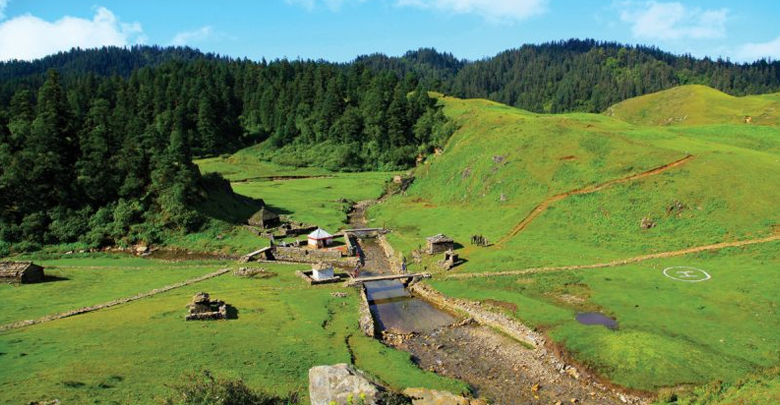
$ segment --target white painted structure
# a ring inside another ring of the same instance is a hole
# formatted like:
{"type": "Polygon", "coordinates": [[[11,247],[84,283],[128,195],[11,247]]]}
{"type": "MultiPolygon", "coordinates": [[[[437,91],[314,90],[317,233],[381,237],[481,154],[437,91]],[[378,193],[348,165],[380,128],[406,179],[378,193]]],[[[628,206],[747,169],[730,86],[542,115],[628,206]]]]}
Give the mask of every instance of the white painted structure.
{"type": "Polygon", "coordinates": [[[315,248],[323,248],[331,245],[333,241],[333,235],[332,235],[320,228],[318,228],[308,235],[308,245],[315,248]]]}
{"type": "Polygon", "coordinates": [[[326,280],[331,279],[335,277],[333,266],[322,263],[317,263],[312,268],[312,274],[311,278],[316,281],[326,280]]]}

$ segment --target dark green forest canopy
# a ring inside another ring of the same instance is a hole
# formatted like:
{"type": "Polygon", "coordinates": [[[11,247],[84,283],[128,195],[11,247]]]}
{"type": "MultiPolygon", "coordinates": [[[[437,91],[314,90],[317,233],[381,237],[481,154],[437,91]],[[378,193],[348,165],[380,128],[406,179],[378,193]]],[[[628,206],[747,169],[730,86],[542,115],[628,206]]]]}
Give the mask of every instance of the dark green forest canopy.
{"type": "MultiPolygon", "coordinates": [[[[196,208],[208,197],[209,190],[225,190],[218,177],[202,178],[192,159],[193,155],[215,155],[266,140],[268,159],[281,159],[288,164],[317,165],[339,170],[401,169],[412,166],[417,156],[443,144],[451,131],[437,103],[413,75],[400,78],[392,72],[374,72],[358,64],[347,66],[311,61],[253,62],[187,54],[135,69],[126,75],[74,69],[71,65],[63,66],[64,76],[52,67],[46,73],[10,79],[2,83],[10,95],[0,108],[0,242],[0,254],[12,242],[18,250],[43,244],[80,241],[95,247],[112,243],[161,240],[163,232],[193,232],[208,221],[196,208]]],[[[85,62],[83,57],[73,59],[76,67],[85,62]]],[[[143,57],[142,48],[129,51],[143,57]]],[[[23,62],[13,62],[2,67],[15,66],[23,62]]]]}
{"type": "Polygon", "coordinates": [[[416,158],[444,145],[453,130],[428,92],[437,91],[461,97],[484,97],[537,112],[602,111],[617,101],[683,84],[705,84],[735,96],[780,90],[780,62],[759,61],[749,64],[672,55],[653,48],[583,40],[573,40],[537,45],[529,45],[472,63],[432,49],[413,50],[400,57],[371,54],[343,64],[304,60],[252,61],[202,53],[188,48],[133,47],[67,51],[32,62],[15,61],[0,63],[0,255],[10,246],[80,241],[93,245],[161,239],[161,231],[188,232],[199,229],[208,220],[194,208],[208,197],[209,189],[225,190],[223,179],[203,178],[192,163],[192,156],[212,156],[262,142],[258,156],[284,164],[321,166],[334,170],[386,170],[413,167],[416,158]]]}

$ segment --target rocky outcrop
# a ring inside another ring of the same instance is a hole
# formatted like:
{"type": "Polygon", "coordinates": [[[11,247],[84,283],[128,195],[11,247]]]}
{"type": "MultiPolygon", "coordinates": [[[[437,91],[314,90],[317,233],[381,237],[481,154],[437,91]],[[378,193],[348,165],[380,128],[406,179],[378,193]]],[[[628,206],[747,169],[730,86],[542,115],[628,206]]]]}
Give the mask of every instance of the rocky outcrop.
{"type": "Polygon", "coordinates": [[[312,405],[351,405],[355,403],[363,403],[367,405],[376,405],[379,392],[378,385],[372,382],[370,378],[361,371],[350,365],[342,363],[331,366],[314,366],[309,371],[309,394],[312,405]]]}

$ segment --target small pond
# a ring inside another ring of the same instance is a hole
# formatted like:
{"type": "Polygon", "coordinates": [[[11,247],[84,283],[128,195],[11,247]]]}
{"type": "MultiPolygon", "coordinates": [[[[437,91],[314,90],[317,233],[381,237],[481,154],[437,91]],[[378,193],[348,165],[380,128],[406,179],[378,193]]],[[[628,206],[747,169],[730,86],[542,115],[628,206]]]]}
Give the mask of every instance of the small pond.
{"type": "Polygon", "coordinates": [[[616,330],[618,327],[618,322],[614,319],[606,316],[600,313],[576,313],[576,320],[580,323],[586,325],[602,325],[612,330],[616,330]]]}

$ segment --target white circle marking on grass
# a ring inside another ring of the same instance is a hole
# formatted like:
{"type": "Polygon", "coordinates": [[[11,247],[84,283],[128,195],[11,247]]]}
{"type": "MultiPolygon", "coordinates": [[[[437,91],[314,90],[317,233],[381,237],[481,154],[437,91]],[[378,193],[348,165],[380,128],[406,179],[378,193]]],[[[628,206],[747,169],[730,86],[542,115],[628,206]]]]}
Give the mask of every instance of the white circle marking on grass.
{"type": "Polygon", "coordinates": [[[699,282],[711,279],[711,275],[705,271],[699,268],[684,266],[672,266],[674,267],[669,267],[663,270],[663,274],[667,277],[677,281],[690,282],[699,282]]]}

